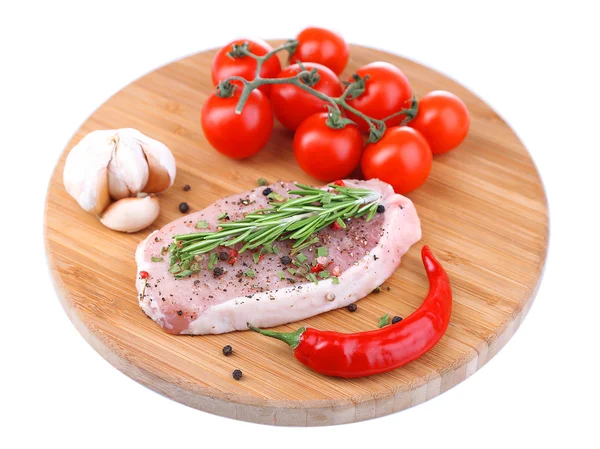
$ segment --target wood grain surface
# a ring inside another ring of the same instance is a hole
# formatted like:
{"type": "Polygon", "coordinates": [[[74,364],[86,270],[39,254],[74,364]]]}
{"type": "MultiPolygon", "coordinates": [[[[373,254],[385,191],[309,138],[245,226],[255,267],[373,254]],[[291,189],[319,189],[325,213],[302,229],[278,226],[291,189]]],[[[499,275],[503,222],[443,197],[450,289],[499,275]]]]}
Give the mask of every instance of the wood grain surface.
{"type": "Polygon", "coordinates": [[[439,73],[398,56],[353,45],[350,62],[343,79],[360,66],[376,60],[388,61],[405,71],[418,97],[434,89],[446,89],[462,97],[471,113],[471,132],[458,150],[434,158],[432,174],[426,184],[410,195],[422,220],[423,239],[407,253],[395,274],[383,286],[382,292],[359,300],[356,314],[340,309],[277,329],[291,330],[303,325],[342,331],[360,331],[374,328],[382,314],[406,316],[419,306],[427,292],[427,279],[419,257],[422,244],[428,244],[447,269],[454,291],[453,315],[447,333],[434,348],[418,360],[389,373],[353,380],[324,377],[297,363],[286,344],[248,331],[212,336],[172,336],[161,330],[138,306],[134,282],[136,275],[133,251],[146,234],[181,216],[177,206],[182,201],[188,202],[192,211],[200,210],[220,197],[255,187],[258,178],[316,183],[296,166],[291,149],[291,134],[277,125],[266,149],[247,161],[232,161],[213,150],[204,138],[199,122],[200,108],[212,90],[209,67],[215,51],[199,53],[163,67],[130,84],[107,101],[76,132],[57,165],[49,186],[45,215],[45,237],[48,259],[59,297],[69,317],[86,340],[115,367],[150,388],[177,401],[210,413],[248,421],[279,425],[310,426],[353,422],[393,413],[435,397],[472,375],[500,350],[518,328],[533,302],[541,277],[547,249],[548,233],[547,203],[540,179],[528,152],[508,125],[485,103],[463,87],[439,73]],[[151,228],[135,234],[123,234],[104,228],[96,217],[82,211],[62,186],[62,172],[66,153],[90,130],[132,127],[168,145],[176,157],[178,173],[174,186],[160,197],[161,215],[151,228]],[[235,355],[225,358],[220,352],[225,344],[232,344],[235,355]],[[244,378],[235,382],[231,374],[234,369],[242,369],[244,378]],[[182,191],[185,184],[192,186],[189,192],[182,191]]]}

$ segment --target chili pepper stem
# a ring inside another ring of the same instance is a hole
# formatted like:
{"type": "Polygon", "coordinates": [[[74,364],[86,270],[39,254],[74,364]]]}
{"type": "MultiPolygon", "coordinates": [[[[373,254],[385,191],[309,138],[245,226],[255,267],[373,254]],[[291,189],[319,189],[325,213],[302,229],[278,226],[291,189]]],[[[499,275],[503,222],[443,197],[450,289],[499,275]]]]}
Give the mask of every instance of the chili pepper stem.
{"type": "Polygon", "coordinates": [[[300,343],[300,339],[301,335],[306,331],[306,327],[302,327],[295,331],[286,333],[273,331],[257,328],[247,323],[248,328],[263,335],[278,339],[287,343],[294,350],[300,343]]]}

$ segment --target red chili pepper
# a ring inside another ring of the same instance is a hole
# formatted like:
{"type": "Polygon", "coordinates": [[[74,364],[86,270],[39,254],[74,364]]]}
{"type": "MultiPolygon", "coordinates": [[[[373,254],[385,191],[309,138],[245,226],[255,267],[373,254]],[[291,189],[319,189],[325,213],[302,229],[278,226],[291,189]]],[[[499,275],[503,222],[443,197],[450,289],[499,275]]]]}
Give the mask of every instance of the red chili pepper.
{"type": "Polygon", "coordinates": [[[140,271],[139,274],[140,278],[143,279],[147,279],[149,277],[149,273],[146,271],[140,271]]]}
{"type": "Polygon", "coordinates": [[[234,265],[237,260],[239,254],[237,250],[231,249],[229,249],[228,252],[228,257],[227,261],[230,265],[234,265]]]}
{"type": "Polygon", "coordinates": [[[340,229],[341,229],[341,227],[338,223],[337,221],[336,221],[331,224],[331,228],[336,231],[340,229]]]}
{"type": "Polygon", "coordinates": [[[330,331],[323,331],[303,327],[294,332],[283,333],[259,329],[248,325],[251,329],[265,335],[279,339],[289,344],[294,351],[294,355],[300,362],[318,372],[327,375],[346,378],[354,378],[376,374],[392,370],[413,361],[428,351],[441,339],[447,328],[450,320],[452,304],[452,296],[450,284],[446,273],[441,265],[433,256],[429,248],[425,245],[422,250],[422,257],[429,282],[429,292],[427,297],[419,308],[406,318],[398,323],[375,330],[364,332],[347,334],[330,331]]]}
{"type": "Polygon", "coordinates": [[[312,266],[310,271],[313,273],[318,273],[324,270],[324,268],[323,264],[318,263],[314,266],[312,266]]]}
{"type": "Polygon", "coordinates": [[[345,185],[345,184],[343,180],[336,180],[333,184],[335,185],[344,187],[345,185]]]}

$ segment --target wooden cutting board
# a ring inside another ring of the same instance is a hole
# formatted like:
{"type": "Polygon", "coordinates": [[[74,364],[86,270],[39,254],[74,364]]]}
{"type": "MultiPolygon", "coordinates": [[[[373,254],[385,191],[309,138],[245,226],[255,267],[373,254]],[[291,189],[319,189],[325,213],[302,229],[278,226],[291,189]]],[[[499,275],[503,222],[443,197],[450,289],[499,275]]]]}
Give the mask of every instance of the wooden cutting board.
{"type": "Polygon", "coordinates": [[[526,149],[512,130],[488,105],[457,83],[439,73],[398,56],[354,45],[344,79],[363,64],[382,59],[398,66],[406,73],[418,97],[434,89],[445,89],[462,97],[471,113],[471,132],[458,150],[434,158],[432,174],[426,184],[410,195],[422,220],[423,240],[408,251],[396,273],[383,285],[382,292],[360,300],[356,314],[340,309],[277,329],[289,331],[303,325],[348,332],[372,329],[383,314],[406,316],[419,306],[428,290],[420,255],[421,244],[428,244],[447,270],[455,293],[452,320],[445,336],[434,348],[418,360],[389,373],[353,380],[324,377],[300,365],[285,344],[248,331],[212,336],[172,336],[163,331],[138,308],[135,281],[134,249],[146,234],[181,216],[177,204],[186,200],[195,212],[221,197],[255,187],[258,177],[316,183],[295,164],[291,148],[291,133],[277,126],[266,149],[247,161],[230,160],[213,150],[204,138],[199,122],[200,108],[213,89],[210,78],[210,64],[215,51],[199,53],[162,67],[125,87],[94,112],[72,138],[57,165],[49,186],[45,215],[46,250],[58,295],[69,317],[86,340],[114,366],[137,381],[170,398],[203,411],[247,421],[279,425],[311,426],[354,422],[392,413],[431,399],[472,375],[500,350],[518,328],[532,304],[542,275],[548,243],[548,212],[544,191],[535,167],[526,149]],[[174,186],[161,197],[161,215],[151,228],[131,235],[114,232],[80,209],[63,187],[62,174],[66,153],[90,130],[132,127],[167,144],[176,156],[178,173],[174,186]],[[220,351],[227,343],[234,347],[234,356],[224,357],[220,351]],[[231,374],[234,369],[242,369],[244,378],[235,382],[231,374]],[[183,192],[185,183],[193,189],[183,192]]]}

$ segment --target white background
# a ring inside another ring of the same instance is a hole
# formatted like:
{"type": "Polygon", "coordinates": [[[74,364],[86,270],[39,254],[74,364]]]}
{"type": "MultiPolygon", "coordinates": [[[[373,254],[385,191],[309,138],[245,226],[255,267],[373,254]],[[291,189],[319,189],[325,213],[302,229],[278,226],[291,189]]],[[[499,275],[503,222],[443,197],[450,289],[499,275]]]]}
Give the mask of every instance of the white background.
{"type": "Polygon", "coordinates": [[[147,447],[264,447],[507,447],[544,446],[600,447],[598,365],[599,280],[600,276],[598,222],[600,108],[599,29],[593,2],[412,2],[313,2],[208,2],[105,2],[2,2],[0,9],[0,131],[3,253],[1,305],[0,434],[3,447],[147,447]],[[291,37],[309,23],[337,29],[351,42],[382,48],[428,65],[463,83],[495,108],[516,131],[531,152],[545,182],[551,210],[551,246],[544,281],[528,318],[509,344],[477,374],[445,394],[413,409],[367,422],[328,428],[277,428],[234,421],[193,410],[150,391],[117,371],[92,350],[70,323],[56,298],[45,264],[42,234],[42,217],[46,186],[55,161],[78,126],[113,93],[148,71],[183,56],[224,43],[237,36],[291,37]]]}

